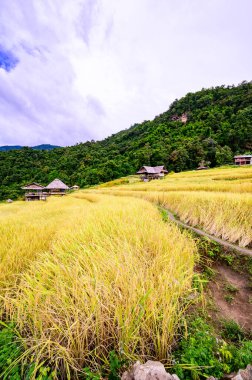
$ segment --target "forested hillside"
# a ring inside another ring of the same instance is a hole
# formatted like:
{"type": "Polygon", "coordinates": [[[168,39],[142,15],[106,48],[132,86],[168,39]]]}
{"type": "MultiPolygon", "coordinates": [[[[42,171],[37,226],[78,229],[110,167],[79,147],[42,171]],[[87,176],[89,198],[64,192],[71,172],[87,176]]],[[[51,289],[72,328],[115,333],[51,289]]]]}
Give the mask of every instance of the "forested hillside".
{"type": "Polygon", "coordinates": [[[179,100],[175,100],[166,112],[158,116],[152,121],[144,121],[98,142],[92,141],[65,148],[59,148],[48,151],[42,151],[25,148],[0,153],[0,199],[17,197],[20,193],[20,186],[28,182],[35,181],[45,185],[55,178],[59,178],[70,185],[77,184],[83,187],[107,181],[123,176],[135,173],[138,168],[143,165],[156,165],[165,164],[169,170],[179,171],[196,168],[202,160],[209,161],[211,166],[232,163],[234,154],[252,152],[252,82],[244,82],[237,86],[223,86],[202,90],[195,93],[189,93],[179,100]],[[182,114],[186,120],[181,120],[182,114]]]}

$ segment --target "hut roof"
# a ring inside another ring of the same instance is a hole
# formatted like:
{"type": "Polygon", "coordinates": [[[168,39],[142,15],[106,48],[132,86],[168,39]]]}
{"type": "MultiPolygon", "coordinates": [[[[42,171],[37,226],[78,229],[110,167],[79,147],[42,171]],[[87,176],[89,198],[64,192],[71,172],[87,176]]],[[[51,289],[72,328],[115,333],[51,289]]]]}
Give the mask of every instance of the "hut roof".
{"type": "Polygon", "coordinates": [[[168,173],[168,172],[163,165],[162,166],[158,166],[154,167],[146,166],[141,167],[137,173],[138,174],[142,174],[146,173],[149,174],[153,174],[168,173]]]}
{"type": "Polygon", "coordinates": [[[158,173],[168,173],[168,172],[165,168],[163,164],[162,166],[158,166],[154,167],[154,168],[157,174],[158,173]]]}
{"type": "Polygon", "coordinates": [[[61,189],[65,190],[70,188],[60,180],[58,179],[56,179],[54,180],[46,186],[46,189],[61,189]]]}
{"type": "Polygon", "coordinates": [[[44,186],[41,185],[37,183],[33,182],[31,183],[26,185],[21,188],[24,190],[40,190],[44,189],[44,186]]]}
{"type": "Polygon", "coordinates": [[[238,156],[234,156],[234,158],[252,158],[252,155],[236,155],[238,156]]]}
{"type": "Polygon", "coordinates": [[[196,169],[199,170],[205,170],[210,168],[207,166],[200,166],[196,169]]]}

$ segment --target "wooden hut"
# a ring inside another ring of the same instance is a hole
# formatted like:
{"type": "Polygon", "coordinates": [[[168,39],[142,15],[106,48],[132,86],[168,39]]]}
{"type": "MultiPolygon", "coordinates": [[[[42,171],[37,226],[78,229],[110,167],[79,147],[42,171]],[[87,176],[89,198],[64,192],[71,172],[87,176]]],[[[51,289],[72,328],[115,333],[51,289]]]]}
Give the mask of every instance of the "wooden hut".
{"type": "Polygon", "coordinates": [[[247,165],[252,165],[252,155],[239,155],[234,157],[235,163],[235,165],[240,165],[238,166],[247,165]]]}
{"type": "Polygon", "coordinates": [[[138,170],[137,174],[139,174],[142,181],[148,181],[154,179],[160,179],[164,177],[168,172],[163,165],[161,166],[152,167],[148,166],[143,166],[138,170]]]}
{"type": "Polygon", "coordinates": [[[26,190],[25,196],[25,200],[28,201],[42,200],[44,201],[46,200],[47,194],[43,191],[45,188],[45,187],[37,183],[33,182],[22,187],[23,190],[26,190]]]}
{"type": "Polygon", "coordinates": [[[69,190],[69,187],[59,179],[55,179],[49,184],[44,188],[48,191],[48,195],[61,195],[61,196],[66,194],[67,190],[69,190]]]}

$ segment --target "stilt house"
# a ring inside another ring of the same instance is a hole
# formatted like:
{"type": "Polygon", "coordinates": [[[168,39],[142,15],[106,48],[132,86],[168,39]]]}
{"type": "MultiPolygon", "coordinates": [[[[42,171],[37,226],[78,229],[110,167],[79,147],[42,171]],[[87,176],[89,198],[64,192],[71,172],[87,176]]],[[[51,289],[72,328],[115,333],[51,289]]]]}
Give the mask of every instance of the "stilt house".
{"type": "Polygon", "coordinates": [[[24,190],[26,190],[25,196],[25,200],[28,201],[41,200],[45,201],[47,196],[47,193],[44,191],[45,187],[37,183],[34,182],[27,185],[21,188],[24,190]]]}
{"type": "Polygon", "coordinates": [[[23,190],[26,190],[25,196],[25,200],[27,201],[42,200],[46,200],[48,196],[53,195],[65,195],[69,187],[60,180],[58,179],[54,179],[50,184],[45,187],[39,184],[34,182],[22,187],[23,190]]]}
{"type": "Polygon", "coordinates": [[[148,181],[154,179],[160,179],[164,177],[168,172],[165,168],[164,166],[159,166],[153,167],[147,166],[143,166],[138,170],[137,174],[139,174],[142,181],[148,181]]]}
{"type": "Polygon", "coordinates": [[[48,185],[45,188],[48,192],[49,195],[65,195],[67,191],[68,189],[69,191],[69,187],[64,183],[60,180],[59,179],[55,179],[48,185]]]}

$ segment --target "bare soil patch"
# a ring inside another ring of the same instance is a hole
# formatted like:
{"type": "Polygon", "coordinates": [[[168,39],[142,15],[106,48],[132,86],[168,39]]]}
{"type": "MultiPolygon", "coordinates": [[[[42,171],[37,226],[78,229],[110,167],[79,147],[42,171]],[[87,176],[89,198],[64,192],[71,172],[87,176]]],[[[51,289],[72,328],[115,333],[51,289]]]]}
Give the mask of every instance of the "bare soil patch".
{"type": "Polygon", "coordinates": [[[230,267],[224,264],[216,263],[213,267],[216,273],[215,277],[209,282],[208,289],[211,298],[216,306],[210,313],[212,314],[212,318],[220,319],[233,320],[237,323],[244,329],[252,333],[252,291],[250,277],[246,272],[246,268],[242,268],[244,273],[239,273],[230,267]]]}

